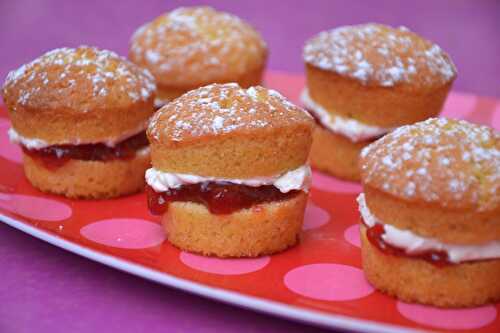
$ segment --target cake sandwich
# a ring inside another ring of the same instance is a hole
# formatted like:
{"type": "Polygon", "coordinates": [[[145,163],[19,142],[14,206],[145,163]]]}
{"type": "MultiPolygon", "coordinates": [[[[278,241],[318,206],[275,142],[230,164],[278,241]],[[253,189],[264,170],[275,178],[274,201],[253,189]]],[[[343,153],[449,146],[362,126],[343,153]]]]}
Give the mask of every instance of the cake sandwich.
{"type": "Polygon", "coordinates": [[[363,192],[358,198],[361,215],[361,234],[363,267],[368,280],[380,290],[408,302],[414,302],[444,307],[469,307],[500,300],[500,202],[500,134],[491,128],[457,120],[432,118],[428,120],[399,128],[364,149],[361,155],[361,169],[363,192]]]}
{"type": "Polygon", "coordinates": [[[181,249],[207,255],[222,257],[254,257],[281,251],[297,243],[302,226],[311,175],[307,160],[312,139],[313,120],[305,111],[289,102],[277,92],[260,87],[252,87],[245,89],[234,83],[224,84],[213,84],[188,92],[162,108],[154,115],[147,132],[151,146],[152,166],[146,173],[149,206],[152,212],[160,215],[169,241],[181,249]]]}
{"type": "Polygon", "coordinates": [[[32,185],[45,192],[58,194],[73,198],[108,198],[137,192],[144,188],[144,173],[150,162],[148,143],[145,132],[149,119],[154,112],[154,103],[156,87],[154,79],[147,70],[141,68],[112,52],[91,47],[84,46],[76,48],[62,48],[51,51],[14,71],[10,72],[3,87],[3,96],[12,124],[9,134],[10,139],[22,147],[25,175],[32,185]]]}
{"type": "Polygon", "coordinates": [[[437,45],[403,27],[395,28],[378,24],[362,24],[364,25],[346,26],[322,32],[307,41],[304,47],[303,56],[306,66],[306,86],[301,97],[304,106],[315,118],[318,125],[314,133],[313,145],[311,149],[311,165],[315,168],[340,178],[348,180],[359,181],[360,177],[358,165],[359,153],[364,147],[397,127],[417,122],[438,115],[456,76],[456,69],[449,56],[437,45]]]}

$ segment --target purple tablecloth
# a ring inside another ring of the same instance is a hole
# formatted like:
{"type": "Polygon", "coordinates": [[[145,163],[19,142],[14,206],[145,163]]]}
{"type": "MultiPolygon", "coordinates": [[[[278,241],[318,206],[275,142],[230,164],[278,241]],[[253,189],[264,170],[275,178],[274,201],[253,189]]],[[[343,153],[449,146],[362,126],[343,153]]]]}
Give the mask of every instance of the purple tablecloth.
{"type": "MultiPolygon", "coordinates": [[[[209,332],[237,331],[242,332],[305,331],[307,326],[236,308],[207,300],[146,281],[108,268],[71,254],[23,234],[0,223],[0,332],[24,332],[113,331],[182,332],[186,331],[209,332]]],[[[484,95],[500,97],[500,2],[496,1],[376,1],[273,1],[267,0],[229,1],[205,1],[220,9],[230,11],[246,19],[261,31],[271,50],[269,68],[302,73],[301,49],[304,40],[321,30],[341,25],[368,22],[379,22],[395,25],[404,25],[436,42],[451,55],[460,72],[454,89],[484,95]]],[[[196,1],[103,1],[58,1],[24,0],[20,1],[0,0],[0,78],[4,77],[8,71],[52,48],[88,44],[110,49],[126,55],[130,35],[139,25],[165,11],[181,5],[192,5],[196,1]]]]}

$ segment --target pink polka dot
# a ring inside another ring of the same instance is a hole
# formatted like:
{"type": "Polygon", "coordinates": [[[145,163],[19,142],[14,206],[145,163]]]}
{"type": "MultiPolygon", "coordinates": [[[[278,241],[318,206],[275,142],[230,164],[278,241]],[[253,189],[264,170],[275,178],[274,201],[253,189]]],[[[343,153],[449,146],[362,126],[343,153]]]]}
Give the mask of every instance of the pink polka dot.
{"type": "Polygon", "coordinates": [[[311,264],[296,268],[290,271],[285,275],[284,282],[287,288],[296,293],[303,296],[315,299],[327,301],[342,301],[358,299],[366,296],[370,294],[374,291],[373,287],[366,281],[362,270],[351,266],[336,264],[311,264]]]}
{"type": "Polygon", "coordinates": [[[476,103],[476,96],[467,94],[460,94],[452,92],[447,99],[445,104],[441,113],[442,116],[452,118],[462,119],[464,118],[473,111],[476,103]]]}
{"type": "Polygon", "coordinates": [[[311,201],[309,201],[305,211],[304,222],[302,229],[307,230],[318,228],[328,223],[330,219],[330,214],[325,210],[316,205],[311,201]]]}
{"type": "Polygon", "coordinates": [[[497,105],[493,114],[492,122],[491,126],[495,129],[500,131],[500,103],[497,105]]]}
{"type": "Polygon", "coordinates": [[[359,224],[355,224],[347,228],[344,233],[344,237],[348,243],[352,244],[354,246],[359,247],[361,246],[360,235],[360,231],[359,224]]]}
{"type": "Polygon", "coordinates": [[[7,132],[10,127],[10,122],[6,119],[0,117],[0,156],[13,162],[18,163],[22,163],[22,154],[21,150],[19,146],[10,142],[8,136],[7,132]]]}
{"type": "Polygon", "coordinates": [[[334,176],[329,176],[325,174],[318,171],[313,171],[312,184],[313,187],[324,191],[342,193],[361,193],[362,189],[361,185],[358,183],[340,180],[333,177],[334,176]]]}
{"type": "Polygon", "coordinates": [[[46,221],[60,221],[69,218],[72,214],[72,209],[64,203],[49,199],[26,195],[0,193],[0,208],[27,218],[46,221]]]}
{"type": "Polygon", "coordinates": [[[406,318],[423,325],[427,325],[433,327],[441,329],[477,329],[485,326],[494,321],[497,315],[497,311],[495,307],[491,305],[476,308],[462,309],[443,309],[415,304],[410,304],[397,301],[397,310],[406,318]]]}
{"type": "Polygon", "coordinates": [[[160,225],[155,223],[140,219],[128,218],[117,218],[98,221],[87,225],[80,230],[81,235],[94,242],[109,246],[128,249],[141,249],[156,246],[162,243],[166,237],[160,225]]]}
{"type": "Polygon", "coordinates": [[[181,252],[180,259],[184,264],[194,269],[208,273],[224,275],[237,275],[249,273],[257,271],[265,267],[270,261],[270,257],[231,259],[222,259],[211,257],[207,257],[186,252],[181,252]]]}

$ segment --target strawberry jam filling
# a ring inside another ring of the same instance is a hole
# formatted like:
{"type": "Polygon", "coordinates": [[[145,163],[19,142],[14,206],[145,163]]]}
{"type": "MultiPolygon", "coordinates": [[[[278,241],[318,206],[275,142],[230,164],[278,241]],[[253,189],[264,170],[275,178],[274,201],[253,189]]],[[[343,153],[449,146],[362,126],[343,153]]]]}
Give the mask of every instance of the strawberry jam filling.
{"type": "Polygon", "coordinates": [[[374,226],[370,227],[365,225],[367,229],[366,235],[371,244],[381,251],[383,253],[389,255],[410,257],[410,258],[426,260],[436,266],[441,267],[448,265],[454,264],[449,259],[448,253],[444,251],[434,250],[430,250],[413,253],[407,253],[404,249],[391,245],[384,241],[382,237],[385,232],[383,225],[379,224],[375,224],[374,226]]]}
{"type": "Polygon", "coordinates": [[[86,161],[103,161],[103,162],[121,159],[131,159],[136,156],[137,151],[147,146],[148,142],[145,131],[144,131],[119,143],[113,147],[109,147],[103,143],[75,145],[54,145],[39,149],[28,149],[22,145],[23,152],[30,157],[39,161],[48,169],[56,169],[61,167],[71,159],[86,161]]]}
{"type": "Polygon", "coordinates": [[[205,205],[212,214],[229,214],[242,209],[249,208],[259,203],[280,201],[292,198],[300,191],[294,190],[283,194],[279,189],[272,185],[265,185],[257,187],[236,184],[220,181],[207,181],[202,183],[183,185],[175,189],[170,189],[164,192],[155,192],[153,188],[147,185],[146,190],[148,198],[148,205],[152,214],[161,215],[167,210],[169,202],[179,201],[199,203],[205,205]]]}

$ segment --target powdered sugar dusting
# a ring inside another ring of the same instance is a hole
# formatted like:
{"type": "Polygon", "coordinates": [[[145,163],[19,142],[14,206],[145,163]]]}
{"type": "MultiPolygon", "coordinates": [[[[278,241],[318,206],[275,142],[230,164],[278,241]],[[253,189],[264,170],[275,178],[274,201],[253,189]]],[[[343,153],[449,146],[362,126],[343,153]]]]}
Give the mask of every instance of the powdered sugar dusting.
{"type": "Polygon", "coordinates": [[[282,126],[293,123],[303,122],[312,126],[312,118],[302,109],[292,104],[277,92],[260,87],[252,87],[248,89],[243,89],[233,82],[228,84],[213,84],[188,92],[159,110],[152,118],[148,131],[148,135],[156,140],[181,141],[204,136],[226,134],[238,130],[242,131],[277,126],[282,126]]]}
{"type": "Polygon", "coordinates": [[[428,84],[437,82],[442,84],[451,81],[456,75],[456,68],[445,52],[437,45],[425,40],[403,27],[396,29],[377,24],[363,24],[365,25],[346,26],[322,32],[308,41],[305,46],[303,55],[306,62],[322,69],[336,72],[356,79],[365,84],[373,81],[383,86],[391,86],[403,82],[412,82],[418,78],[428,84]],[[425,74],[419,76],[419,72],[425,74]]]}
{"type": "Polygon", "coordinates": [[[130,57],[133,61],[149,68],[157,78],[158,82],[181,85],[190,81],[213,82],[214,77],[225,77],[230,73],[241,74],[252,68],[256,67],[256,62],[263,62],[267,53],[265,44],[259,34],[250,26],[236,16],[222,12],[218,12],[209,7],[182,7],[165,14],[139,28],[133,35],[131,40],[130,57]]]}
{"type": "Polygon", "coordinates": [[[61,100],[74,89],[87,98],[97,99],[104,98],[117,90],[133,101],[146,100],[157,90],[152,75],[146,70],[138,67],[112,51],[102,50],[92,47],[82,46],[76,49],[72,48],[62,48],[53,50],[9,73],[4,84],[5,92],[17,90],[18,94],[16,103],[20,105],[28,105],[32,100],[36,101],[46,96],[48,91],[53,97],[59,93],[61,100]],[[121,84],[116,84],[119,80],[121,84]]]}
{"type": "Polygon", "coordinates": [[[462,121],[443,118],[434,118],[416,124],[401,127],[365,148],[361,154],[362,177],[365,184],[372,185],[396,196],[411,199],[422,199],[428,202],[434,202],[446,206],[456,206],[464,203],[477,207],[481,210],[495,209],[500,203],[500,134],[492,129],[462,121]]]}
{"type": "Polygon", "coordinates": [[[224,118],[220,116],[216,116],[213,120],[212,125],[212,130],[213,128],[214,132],[218,132],[218,131],[222,130],[224,122],[224,118]]]}

